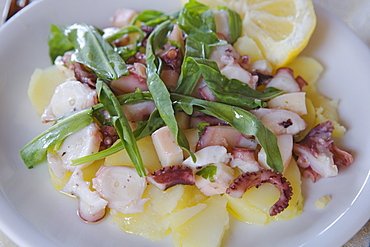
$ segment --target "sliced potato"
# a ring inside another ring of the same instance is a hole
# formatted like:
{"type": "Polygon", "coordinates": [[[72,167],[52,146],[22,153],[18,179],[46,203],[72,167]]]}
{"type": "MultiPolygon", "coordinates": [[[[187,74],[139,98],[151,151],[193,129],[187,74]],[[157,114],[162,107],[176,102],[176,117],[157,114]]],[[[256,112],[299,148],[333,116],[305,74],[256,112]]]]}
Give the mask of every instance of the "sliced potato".
{"type": "Polygon", "coordinates": [[[44,69],[36,69],[32,75],[29,84],[28,91],[28,95],[31,101],[32,105],[39,115],[42,115],[46,106],[49,105],[51,99],[56,87],[67,79],[67,76],[63,73],[54,65],[44,69]]]}
{"type": "MultiPolygon", "coordinates": [[[[104,164],[103,160],[97,160],[90,165],[86,167],[82,170],[84,178],[84,180],[90,182],[90,185],[92,185],[92,178],[94,178],[97,171],[100,167],[100,166],[104,164]]],[[[53,172],[49,166],[49,172],[52,185],[59,191],[62,189],[69,180],[70,176],[71,176],[72,172],[67,172],[64,178],[61,179],[55,176],[53,172]]]]}
{"type": "Polygon", "coordinates": [[[227,199],[223,196],[218,195],[214,195],[202,203],[206,205],[206,207],[196,214],[190,219],[180,226],[174,229],[172,235],[175,246],[188,247],[200,246],[205,247],[213,247],[220,246],[222,238],[225,232],[229,227],[229,215],[226,209],[227,199]]]}
{"type": "Polygon", "coordinates": [[[333,122],[334,126],[333,137],[339,137],[344,135],[346,131],[345,127],[340,124],[339,116],[337,111],[338,105],[338,100],[329,99],[322,95],[317,89],[317,81],[324,69],[322,65],[318,61],[313,58],[309,57],[299,56],[288,65],[293,69],[296,76],[301,76],[307,81],[308,85],[304,89],[305,92],[307,92],[307,96],[311,101],[316,111],[316,118],[314,124],[315,125],[329,120],[333,122]]]}
{"type": "MultiPolygon", "coordinates": [[[[137,142],[142,158],[144,165],[149,171],[149,172],[153,171],[162,167],[161,165],[155,149],[150,136],[146,136],[148,137],[143,138],[137,142]]],[[[133,164],[126,150],[122,150],[118,152],[109,156],[105,159],[105,165],[109,166],[114,165],[128,165],[133,167],[133,164]]]]}
{"type": "Polygon", "coordinates": [[[227,195],[228,203],[228,208],[231,214],[237,218],[248,223],[259,225],[265,225],[272,221],[292,218],[298,216],[302,211],[303,205],[303,199],[301,191],[301,175],[296,163],[293,158],[287,169],[285,170],[284,175],[291,184],[293,191],[293,195],[288,207],[284,211],[277,215],[272,217],[269,214],[269,208],[280,198],[280,193],[277,188],[270,184],[264,184],[257,188],[253,187],[246,191],[242,198],[234,198],[227,195]]]}
{"type": "Polygon", "coordinates": [[[119,212],[118,214],[112,214],[113,222],[121,227],[124,231],[138,235],[140,235],[151,240],[160,240],[167,236],[171,230],[169,226],[169,214],[173,211],[184,192],[184,186],[176,186],[164,191],[159,190],[154,185],[149,185],[144,193],[143,198],[150,198],[145,204],[143,213],[131,214],[123,214],[119,212]]]}

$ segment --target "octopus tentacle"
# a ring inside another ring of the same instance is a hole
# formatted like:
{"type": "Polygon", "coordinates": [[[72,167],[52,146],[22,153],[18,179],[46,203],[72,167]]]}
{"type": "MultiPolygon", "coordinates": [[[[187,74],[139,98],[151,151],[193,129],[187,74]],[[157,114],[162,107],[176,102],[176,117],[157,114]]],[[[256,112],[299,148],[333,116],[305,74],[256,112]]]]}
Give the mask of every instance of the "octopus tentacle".
{"type": "Polygon", "coordinates": [[[194,185],[195,183],[193,170],[189,167],[184,165],[174,165],[172,166],[166,166],[162,168],[155,171],[147,176],[147,180],[157,187],[162,190],[166,190],[169,188],[178,184],[189,185],[194,185]]]}
{"type": "Polygon", "coordinates": [[[314,182],[320,177],[333,177],[339,175],[337,165],[348,166],[354,162],[353,156],[349,153],[340,149],[336,146],[332,137],[332,133],[334,129],[334,125],[330,120],[317,125],[306,135],[304,139],[299,142],[294,144],[293,152],[297,157],[297,164],[301,167],[305,169],[311,168],[315,173],[321,176],[315,176],[314,182]],[[322,160],[326,160],[326,162],[322,162],[322,160]]]}
{"type": "Polygon", "coordinates": [[[270,170],[261,170],[256,172],[247,172],[240,175],[231,183],[229,187],[226,191],[226,193],[233,197],[237,198],[241,198],[246,191],[250,188],[254,186],[257,188],[261,185],[267,182],[270,183],[280,190],[280,197],[278,201],[271,207],[269,213],[271,217],[278,214],[288,207],[291,197],[293,193],[292,188],[289,181],[280,173],[270,170]]]}

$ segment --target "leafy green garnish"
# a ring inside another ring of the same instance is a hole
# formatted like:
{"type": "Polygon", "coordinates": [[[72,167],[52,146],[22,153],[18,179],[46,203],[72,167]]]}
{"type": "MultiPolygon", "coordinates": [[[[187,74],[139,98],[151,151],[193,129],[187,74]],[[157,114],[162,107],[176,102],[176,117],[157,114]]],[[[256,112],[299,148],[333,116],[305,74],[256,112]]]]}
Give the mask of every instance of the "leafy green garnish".
{"type": "Polygon", "coordinates": [[[49,53],[49,54],[52,64],[58,56],[62,56],[65,52],[73,50],[74,46],[73,45],[65,35],[64,32],[65,27],[61,26],[51,25],[50,27],[50,31],[48,39],[49,53]]]}
{"type": "Polygon", "coordinates": [[[169,128],[176,140],[178,145],[185,150],[195,159],[195,157],[190,151],[189,143],[184,134],[180,129],[175,118],[171,100],[169,92],[166,86],[160,77],[161,65],[161,59],[155,55],[155,50],[163,46],[167,41],[167,35],[169,31],[173,29],[173,25],[170,21],[166,21],[159,25],[151,34],[148,39],[147,44],[146,54],[147,64],[147,82],[148,88],[152,96],[158,110],[159,114],[165,123],[169,128]]]}
{"type": "Polygon", "coordinates": [[[196,175],[202,176],[205,180],[206,179],[210,180],[210,182],[215,182],[214,177],[216,175],[217,171],[217,166],[213,165],[209,165],[197,172],[196,175]]]}
{"type": "Polygon", "coordinates": [[[191,37],[205,44],[211,44],[216,45],[219,43],[219,39],[216,33],[210,28],[214,28],[214,19],[212,20],[213,22],[209,23],[210,19],[208,16],[201,16],[200,14],[189,11],[187,8],[183,8],[180,13],[178,20],[178,24],[181,29],[191,37]],[[204,19],[201,17],[207,17],[204,19]]]}
{"type": "Polygon", "coordinates": [[[83,24],[73,24],[73,25],[66,27],[64,31],[65,34],[73,45],[75,49],[72,59],[73,62],[78,62],[93,70],[101,79],[111,81],[119,78],[124,75],[128,75],[128,70],[126,64],[119,54],[116,53],[111,45],[107,41],[102,38],[100,31],[91,25],[83,24]]]}
{"type": "Polygon", "coordinates": [[[88,108],[77,112],[74,112],[60,119],[52,126],[23,147],[20,151],[20,154],[24,162],[29,169],[33,167],[44,160],[48,148],[54,145],[63,141],[67,137],[77,131],[87,126],[93,122],[92,108],[88,108]]]}
{"type": "Polygon", "coordinates": [[[123,111],[121,105],[118,100],[110,89],[108,85],[100,79],[97,80],[96,89],[99,100],[104,106],[108,112],[112,120],[113,124],[122,143],[134,165],[138,174],[142,177],[146,176],[146,172],[144,167],[139,149],[136,142],[136,139],[133,134],[129,124],[123,111]]]}
{"type": "MultiPolygon", "coordinates": [[[[137,124],[137,128],[133,131],[133,135],[134,135],[136,140],[139,140],[145,137],[150,135],[156,130],[164,125],[164,123],[159,114],[157,110],[154,110],[147,121],[138,122],[137,124]]],[[[72,161],[72,165],[78,165],[86,163],[95,161],[96,160],[105,158],[111,155],[124,149],[126,149],[120,139],[114,145],[109,148],[94,154],[83,157],[73,160],[72,161]]]]}
{"type": "Polygon", "coordinates": [[[139,36],[138,40],[141,41],[144,37],[144,33],[141,29],[141,28],[137,26],[132,25],[130,26],[126,26],[122,28],[115,33],[105,38],[106,41],[111,42],[120,38],[127,34],[134,33],[138,33],[139,35],[139,36]]]}
{"type": "Polygon", "coordinates": [[[229,42],[232,44],[234,44],[241,35],[242,33],[242,21],[239,14],[238,14],[234,11],[226,7],[221,7],[218,9],[223,9],[227,11],[228,13],[228,21],[230,32],[230,38],[229,42]]]}
{"type": "Polygon", "coordinates": [[[198,131],[199,135],[198,133],[199,136],[203,133],[204,129],[208,126],[210,126],[210,123],[206,122],[202,122],[204,123],[200,123],[197,125],[198,131]]]}
{"type": "Polygon", "coordinates": [[[265,101],[269,100],[285,92],[284,91],[275,89],[268,89],[264,92],[260,92],[253,89],[247,84],[240,81],[236,79],[228,79],[226,76],[222,75],[217,66],[216,62],[206,59],[194,59],[194,63],[196,63],[199,67],[200,72],[203,77],[209,88],[219,101],[220,102],[228,104],[242,107],[252,109],[259,107],[266,107],[267,103],[265,101]]]}
{"type": "Polygon", "coordinates": [[[266,151],[267,163],[272,169],[278,172],[282,172],[284,169],[280,152],[277,143],[277,137],[266,127],[262,123],[258,118],[251,113],[241,108],[221,103],[214,102],[198,99],[188,96],[177,94],[171,94],[172,100],[188,114],[191,115],[195,111],[199,111],[211,116],[213,116],[228,123],[233,127],[243,134],[255,136],[259,143],[264,149],[266,151]]]}
{"type": "Polygon", "coordinates": [[[188,57],[197,57],[202,58],[206,57],[204,50],[204,45],[190,37],[188,37],[185,47],[185,57],[182,64],[181,73],[176,87],[175,92],[182,94],[190,95],[193,91],[201,75],[198,65],[192,59],[188,59],[188,57]]]}

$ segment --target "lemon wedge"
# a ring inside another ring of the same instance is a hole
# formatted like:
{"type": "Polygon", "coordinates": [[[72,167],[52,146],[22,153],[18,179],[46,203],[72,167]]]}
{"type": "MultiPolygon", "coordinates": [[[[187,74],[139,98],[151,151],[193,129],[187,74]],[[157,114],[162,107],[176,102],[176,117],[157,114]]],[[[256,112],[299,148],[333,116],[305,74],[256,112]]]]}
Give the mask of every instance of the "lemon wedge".
{"type": "MultiPolygon", "coordinates": [[[[240,14],[243,21],[243,33],[241,38],[247,37],[253,40],[258,47],[262,55],[266,59],[272,64],[274,68],[285,66],[297,56],[306,46],[316,26],[316,17],[313,4],[311,0],[197,0],[210,7],[226,6],[240,14]]],[[[184,5],[189,0],[181,0],[184,5]]],[[[256,46],[246,44],[251,48],[256,46]]],[[[241,50],[244,52],[249,48],[245,48],[241,50]]]]}

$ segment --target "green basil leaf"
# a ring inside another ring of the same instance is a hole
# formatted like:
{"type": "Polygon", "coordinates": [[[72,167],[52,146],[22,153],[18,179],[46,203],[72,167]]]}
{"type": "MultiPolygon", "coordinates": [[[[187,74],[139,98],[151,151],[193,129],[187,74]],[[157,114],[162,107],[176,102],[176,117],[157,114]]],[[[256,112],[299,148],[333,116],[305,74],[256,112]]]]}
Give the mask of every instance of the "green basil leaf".
{"type": "Polygon", "coordinates": [[[191,106],[196,110],[215,117],[228,123],[242,134],[255,136],[259,143],[264,149],[266,151],[267,163],[273,170],[282,173],[284,168],[276,137],[268,128],[264,126],[258,118],[251,113],[241,108],[221,103],[214,102],[198,99],[188,96],[177,94],[171,94],[171,97],[174,102],[181,107],[185,108],[191,106]]]}
{"type": "Polygon", "coordinates": [[[146,172],[142,160],[141,155],[134,136],[126,117],[123,112],[121,105],[118,100],[110,89],[108,85],[100,79],[97,80],[96,88],[99,100],[104,106],[110,115],[114,126],[120,139],[135,167],[138,174],[142,177],[146,176],[146,172]]]}
{"type": "Polygon", "coordinates": [[[72,113],[66,116],[61,118],[53,125],[26,145],[20,150],[20,154],[24,162],[28,168],[32,168],[35,165],[43,161],[45,158],[48,148],[61,142],[67,137],[73,133],[87,126],[93,122],[92,112],[92,108],[88,108],[83,110],[72,113]]]}
{"type": "Polygon", "coordinates": [[[75,49],[73,45],[69,40],[64,33],[64,27],[62,26],[51,25],[50,28],[50,32],[48,37],[49,55],[52,62],[53,64],[57,56],[63,56],[65,52],[75,49]]]}
{"type": "Polygon", "coordinates": [[[92,26],[85,24],[73,24],[65,29],[65,35],[67,35],[70,41],[75,46],[75,52],[72,57],[72,61],[81,63],[93,70],[101,79],[111,81],[119,78],[124,75],[128,75],[128,69],[123,59],[116,53],[111,45],[107,41],[103,39],[99,30],[92,26]]]}

